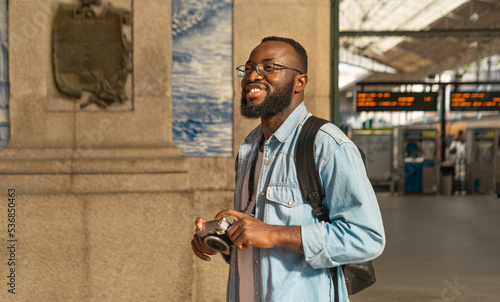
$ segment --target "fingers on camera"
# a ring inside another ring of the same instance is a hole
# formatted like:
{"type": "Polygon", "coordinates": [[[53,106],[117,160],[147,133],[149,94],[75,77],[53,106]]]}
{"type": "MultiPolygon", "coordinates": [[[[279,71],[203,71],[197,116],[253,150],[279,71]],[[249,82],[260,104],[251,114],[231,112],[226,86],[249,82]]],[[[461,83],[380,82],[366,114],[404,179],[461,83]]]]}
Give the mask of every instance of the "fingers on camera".
{"type": "Polygon", "coordinates": [[[201,229],[202,225],[202,223],[206,221],[204,218],[200,217],[198,217],[195,221],[195,225],[197,229],[201,229]]]}
{"type": "Polygon", "coordinates": [[[205,261],[210,261],[210,257],[209,257],[203,253],[200,249],[200,248],[196,242],[194,238],[191,242],[192,247],[193,251],[197,257],[205,261]]]}
{"type": "Polygon", "coordinates": [[[194,254],[201,259],[206,261],[210,261],[211,258],[206,255],[215,255],[217,252],[211,249],[204,244],[202,240],[199,236],[195,235],[191,243],[194,254]]]}

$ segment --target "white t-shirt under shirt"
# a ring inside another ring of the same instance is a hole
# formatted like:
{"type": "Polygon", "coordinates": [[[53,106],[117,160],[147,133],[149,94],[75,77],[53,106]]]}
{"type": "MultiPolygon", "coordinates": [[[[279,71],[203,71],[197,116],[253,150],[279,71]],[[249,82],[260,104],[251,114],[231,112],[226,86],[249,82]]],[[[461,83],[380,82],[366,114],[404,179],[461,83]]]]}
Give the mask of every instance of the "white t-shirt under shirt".
{"type": "MultiPolygon", "coordinates": [[[[253,246],[249,246],[247,250],[238,250],[238,269],[240,285],[239,286],[239,292],[240,302],[254,301],[254,290],[253,259],[253,246]]],[[[259,181],[263,158],[263,152],[259,151],[256,163],[255,163],[254,186],[253,191],[252,200],[245,214],[251,215],[253,209],[256,203],[257,189],[259,181]]],[[[242,202],[241,209],[245,209],[248,201],[248,176],[244,182],[242,193],[242,202]]]]}

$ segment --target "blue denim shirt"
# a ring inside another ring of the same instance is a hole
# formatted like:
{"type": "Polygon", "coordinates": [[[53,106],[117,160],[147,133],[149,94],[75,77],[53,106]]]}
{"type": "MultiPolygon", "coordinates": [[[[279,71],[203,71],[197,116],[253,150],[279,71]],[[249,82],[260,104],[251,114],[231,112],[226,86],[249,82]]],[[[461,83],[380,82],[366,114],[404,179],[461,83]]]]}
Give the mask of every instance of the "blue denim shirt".
{"type": "MultiPolygon", "coordinates": [[[[280,247],[266,249],[254,248],[254,267],[255,301],[334,301],[334,290],[329,268],[349,263],[363,262],[375,258],[381,254],[385,244],[384,231],[380,212],[374,191],[366,175],[365,168],[357,148],[345,135],[342,131],[332,124],[323,125],[316,137],[315,148],[316,161],[326,195],[323,203],[328,212],[331,223],[319,222],[312,210],[312,205],[303,201],[297,178],[295,164],[295,145],[302,126],[310,115],[302,102],[284,122],[274,134],[265,142],[263,164],[259,182],[257,186],[258,197],[254,216],[266,223],[276,225],[300,225],[304,254],[299,253],[280,247]]],[[[236,175],[235,208],[240,210],[243,183],[257,154],[262,135],[262,129],[259,125],[246,139],[240,147],[236,175]]],[[[239,301],[239,284],[237,266],[238,249],[233,247],[231,252],[229,277],[227,293],[227,301],[239,301]]],[[[342,272],[339,270],[339,301],[349,301],[342,272]]]]}

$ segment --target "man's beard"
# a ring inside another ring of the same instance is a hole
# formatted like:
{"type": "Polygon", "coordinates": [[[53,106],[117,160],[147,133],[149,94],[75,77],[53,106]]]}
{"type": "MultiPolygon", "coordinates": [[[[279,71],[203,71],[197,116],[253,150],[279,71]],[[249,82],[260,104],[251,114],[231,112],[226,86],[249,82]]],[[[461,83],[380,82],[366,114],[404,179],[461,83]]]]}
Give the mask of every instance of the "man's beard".
{"type": "Polygon", "coordinates": [[[293,92],[294,86],[294,82],[292,79],[288,84],[283,86],[279,88],[272,94],[268,94],[264,100],[261,104],[255,104],[252,102],[247,103],[245,94],[245,90],[243,89],[242,93],[240,111],[241,115],[249,119],[266,118],[272,117],[278,114],[287,108],[288,108],[291,103],[293,92]]]}

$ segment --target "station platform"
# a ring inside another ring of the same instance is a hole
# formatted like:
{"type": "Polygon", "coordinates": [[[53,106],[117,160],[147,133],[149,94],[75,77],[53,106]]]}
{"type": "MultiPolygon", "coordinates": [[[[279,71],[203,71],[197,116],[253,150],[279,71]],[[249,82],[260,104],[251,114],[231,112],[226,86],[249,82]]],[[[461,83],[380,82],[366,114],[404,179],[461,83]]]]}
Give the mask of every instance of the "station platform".
{"type": "Polygon", "coordinates": [[[387,240],[385,251],[374,263],[378,283],[368,289],[349,298],[353,302],[395,301],[411,302],[415,301],[444,302],[450,301],[471,302],[500,301],[500,199],[493,195],[440,196],[430,195],[409,195],[395,196],[385,192],[377,194],[383,217],[387,240]]]}

